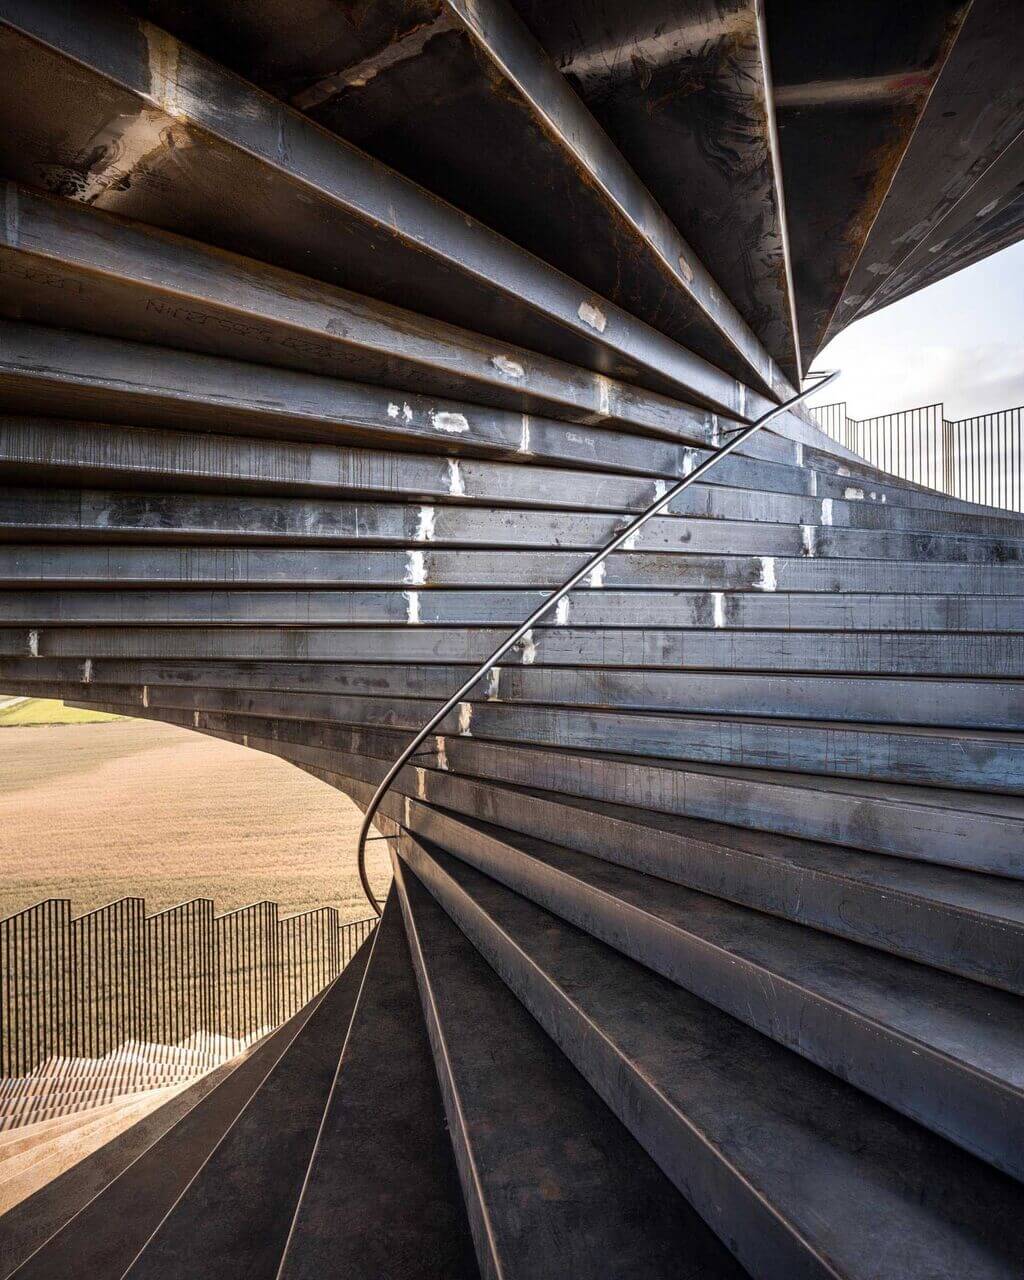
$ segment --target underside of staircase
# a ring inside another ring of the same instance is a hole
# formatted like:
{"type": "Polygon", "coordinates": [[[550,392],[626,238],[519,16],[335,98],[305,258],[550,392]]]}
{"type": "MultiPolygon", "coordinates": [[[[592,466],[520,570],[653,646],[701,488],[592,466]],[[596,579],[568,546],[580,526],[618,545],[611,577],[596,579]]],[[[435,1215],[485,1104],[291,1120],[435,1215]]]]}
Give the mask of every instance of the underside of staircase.
{"type": "MultiPolygon", "coordinates": [[[[1007,0],[812,3],[808,0],[298,0],[114,3],[0,0],[0,690],[172,723],[279,756],[364,806],[410,737],[544,597],[734,432],[794,395],[815,354],[846,324],[1019,238],[1024,221],[1024,23],[1007,0]]],[[[1020,1280],[1024,1250],[1024,515],[973,505],[871,468],[791,409],[692,484],[506,655],[425,742],[385,796],[375,824],[394,868],[381,925],[329,989],[248,1054],[174,1093],[0,1218],[0,1274],[25,1280],[490,1278],[1020,1280]]]]}

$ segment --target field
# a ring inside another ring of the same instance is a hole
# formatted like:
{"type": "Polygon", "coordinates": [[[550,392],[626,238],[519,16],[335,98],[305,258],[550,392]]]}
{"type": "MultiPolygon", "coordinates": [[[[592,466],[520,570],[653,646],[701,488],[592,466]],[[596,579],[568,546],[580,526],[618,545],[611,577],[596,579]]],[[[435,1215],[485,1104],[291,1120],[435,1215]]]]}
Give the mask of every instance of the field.
{"type": "MultiPolygon", "coordinates": [[[[347,920],[371,914],[359,887],[355,867],[355,846],[360,811],[341,793],[276,758],[185,730],[146,721],[118,719],[94,723],[57,723],[0,730],[0,917],[50,896],[70,897],[75,915],[130,893],[144,896],[151,911],[197,896],[212,897],[218,912],[264,898],[278,900],[287,914],[322,905],[337,905],[347,920]]],[[[371,872],[379,896],[388,880],[385,845],[371,844],[371,872]]],[[[68,711],[52,703],[50,715],[68,711]]]]}
{"type": "Polygon", "coordinates": [[[0,697],[0,728],[61,724],[78,724],[107,722],[123,718],[96,711],[66,706],[63,702],[47,699],[20,697],[0,697]]]}

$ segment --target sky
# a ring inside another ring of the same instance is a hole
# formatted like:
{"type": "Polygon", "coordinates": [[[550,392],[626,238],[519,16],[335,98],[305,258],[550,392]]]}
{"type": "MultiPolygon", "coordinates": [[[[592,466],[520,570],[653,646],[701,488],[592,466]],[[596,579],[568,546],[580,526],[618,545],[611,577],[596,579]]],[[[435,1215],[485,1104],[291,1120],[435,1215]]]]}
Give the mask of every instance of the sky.
{"type": "Polygon", "coordinates": [[[854,323],[829,344],[814,362],[815,369],[841,368],[842,376],[818,397],[809,398],[808,405],[846,400],[848,417],[863,418],[938,402],[945,403],[945,418],[954,419],[1024,405],[1024,241],[1002,251],[868,317],[854,323]]]}

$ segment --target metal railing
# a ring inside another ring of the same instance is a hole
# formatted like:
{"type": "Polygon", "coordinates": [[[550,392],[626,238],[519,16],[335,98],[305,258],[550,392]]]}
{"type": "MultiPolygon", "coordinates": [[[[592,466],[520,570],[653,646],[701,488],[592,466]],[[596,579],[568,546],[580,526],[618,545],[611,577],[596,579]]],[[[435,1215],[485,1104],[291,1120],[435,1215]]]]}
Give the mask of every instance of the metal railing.
{"type": "Polygon", "coordinates": [[[341,924],[336,908],[325,907],[280,919],[277,903],[265,901],[216,916],[212,900],[199,898],[148,916],[143,898],[127,897],[81,916],[72,918],[70,899],[49,899],[0,921],[0,1077],[24,1076],[49,1058],[102,1058],[129,1044],[190,1046],[204,1066],[212,1066],[288,1019],[342,971],[377,922],[375,917],[341,924]]]}
{"type": "Polygon", "coordinates": [[[964,500],[1014,511],[1024,511],[1024,408],[1018,407],[962,419],[946,419],[943,405],[939,403],[864,419],[851,419],[847,414],[845,401],[811,408],[809,412],[826,435],[886,472],[964,500]]]}
{"type": "Polygon", "coordinates": [[[668,507],[679,494],[706,475],[721,459],[731,453],[771,421],[836,379],[840,370],[808,374],[819,381],[770,410],[754,421],[730,433],[731,437],[690,472],[670,487],[639,515],[628,519],[623,529],[603,548],[589,557],[575,573],[545,599],[489,656],[462,685],[428,720],[389,768],[368,803],[360,829],[357,851],[357,861],[360,880],[367,899],[377,915],[381,915],[381,906],[370,886],[366,868],[365,848],[373,821],[386,794],[401,771],[431,733],[516,644],[576,587],[594,572],[609,556],[622,547],[650,520],[668,507]]]}

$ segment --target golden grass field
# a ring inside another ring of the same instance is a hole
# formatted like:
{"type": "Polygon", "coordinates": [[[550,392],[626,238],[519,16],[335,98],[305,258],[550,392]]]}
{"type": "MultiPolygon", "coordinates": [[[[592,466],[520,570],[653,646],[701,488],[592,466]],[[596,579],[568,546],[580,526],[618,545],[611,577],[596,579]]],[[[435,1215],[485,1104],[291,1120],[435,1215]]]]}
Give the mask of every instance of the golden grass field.
{"type": "MultiPolygon", "coordinates": [[[[144,896],[151,911],[197,896],[213,897],[218,913],[265,897],[280,902],[285,915],[321,905],[338,905],[345,920],[370,915],[355,869],[355,847],[360,811],[339,792],[279,759],[179,728],[132,719],[6,728],[0,717],[0,917],[51,896],[70,897],[75,915],[128,894],[144,896]]],[[[384,842],[370,845],[372,882],[380,895],[389,879],[384,842]]],[[[51,704],[50,711],[25,711],[30,718],[47,714],[73,720],[51,704]]]]}

